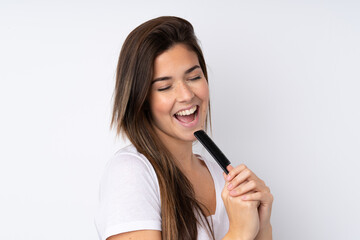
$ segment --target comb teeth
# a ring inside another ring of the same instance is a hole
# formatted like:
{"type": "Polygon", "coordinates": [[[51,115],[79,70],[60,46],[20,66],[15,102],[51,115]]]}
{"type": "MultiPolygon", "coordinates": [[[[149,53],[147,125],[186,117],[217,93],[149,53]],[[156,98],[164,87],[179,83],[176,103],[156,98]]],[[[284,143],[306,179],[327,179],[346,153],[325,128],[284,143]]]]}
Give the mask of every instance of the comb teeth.
{"type": "Polygon", "coordinates": [[[217,146],[211,139],[203,130],[199,130],[194,133],[195,136],[199,141],[211,155],[216,161],[220,166],[227,175],[229,173],[226,167],[231,164],[229,160],[227,158],[217,146]]]}

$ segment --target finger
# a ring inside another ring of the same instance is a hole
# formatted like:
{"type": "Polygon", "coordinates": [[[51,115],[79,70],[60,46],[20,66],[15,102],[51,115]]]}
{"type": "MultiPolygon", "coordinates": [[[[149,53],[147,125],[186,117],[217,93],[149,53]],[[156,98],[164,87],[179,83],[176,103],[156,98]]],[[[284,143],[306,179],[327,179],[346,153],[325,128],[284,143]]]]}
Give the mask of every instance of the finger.
{"type": "MultiPolygon", "coordinates": [[[[228,171],[229,173],[234,167],[233,166],[229,164],[226,168],[228,171]]],[[[223,172],[223,173],[225,177],[225,181],[227,181],[229,175],[228,174],[228,173],[223,172]]]]}
{"type": "Polygon", "coordinates": [[[233,169],[235,168],[230,164],[226,167],[229,172],[233,169]]]}
{"type": "MultiPolygon", "coordinates": [[[[238,196],[243,195],[251,191],[264,192],[270,192],[269,188],[261,181],[259,180],[251,180],[246,182],[245,182],[236,187],[231,190],[230,191],[230,195],[233,196],[238,196]]],[[[231,183],[228,186],[228,191],[232,186],[230,185],[231,183]]]]}
{"type": "Polygon", "coordinates": [[[226,180],[227,175],[223,172],[223,176],[225,180],[225,182],[224,191],[226,189],[228,192],[228,188],[229,182],[227,181],[226,180]]]}
{"type": "Polygon", "coordinates": [[[272,201],[273,198],[271,193],[263,192],[252,192],[254,193],[249,193],[241,196],[241,199],[245,201],[259,201],[263,204],[270,203],[272,203],[273,199],[272,201]]]}
{"type": "Polygon", "coordinates": [[[229,191],[227,189],[228,182],[225,182],[225,185],[221,193],[221,196],[223,200],[224,202],[226,198],[227,200],[229,196],[229,191]]]}
{"type": "Polygon", "coordinates": [[[230,165],[226,168],[230,171],[229,172],[226,179],[228,181],[230,181],[243,170],[247,168],[244,164],[242,164],[234,168],[230,165]]]}
{"type": "MultiPolygon", "coordinates": [[[[247,193],[251,191],[259,191],[261,190],[257,187],[257,183],[253,180],[246,182],[238,186],[230,191],[230,195],[236,197],[234,196],[239,196],[247,193]]],[[[229,185],[228,188],[229,190],[229,185]]]]}
{"type": "MultiPolygon", "coordinates": [[[[242,195],[237,193],[240,192],[240,190],[244,188],[244,185],[248,182],[244,182],[234,187],[231,182],[228,182],[227,186],[226,184],[227,189],[229,192],[230,196],[235,197],[240,195],[242,195]],[[230,193],[231,191],[231,195],[230,193]]],[[[245,193],[247,192],[243,192],[243,194],[245,193]]]]}
{"type": "Polygon", "coordinates": [[[226,183],[229,183],[227,180],[228,175],[224,172],[223,171],[223,176],[226,183]]]}
{"type": "Polygon", "coordinates": [[[252,173],[248,168],[247,168],[243,170],[230,181],[229,188],[227,189],[231,190],[236,187],[237,187],[241,184],[247,182],[250,177],[252,173]]]}
{"type": "Polygon", "coordinates": [[[265,183],[254,174],[250,169],[246,168],[245,168],[237,175],[231,180],[230,179],[229,190],[231,190],[236,187],[245,182],[247,182],[253,180],[258,181],[259,183],[259,185],[264,185],[265,187],[265,183]]]}

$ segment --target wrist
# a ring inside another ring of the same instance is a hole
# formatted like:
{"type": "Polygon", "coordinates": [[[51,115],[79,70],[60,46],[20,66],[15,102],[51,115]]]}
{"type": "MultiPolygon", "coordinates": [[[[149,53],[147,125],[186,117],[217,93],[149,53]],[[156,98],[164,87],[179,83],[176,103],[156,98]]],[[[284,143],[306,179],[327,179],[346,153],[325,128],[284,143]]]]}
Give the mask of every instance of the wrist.
{"type": "Polygon", "coordinates": [[[240,236],[229,231],[222,239],[223,240],[255,240],[252,238],[248,238],[241,236],[240,236]]]}
{"type": "Polygon", "coordinates": [[[272,240],[272,227],[270,223],[260,227],[259,231],[255,239],[256,240],[272,240]]]}
{"type": "Polygon", "coordinates": [[[272,226],[270,222],[266,223],[265,223],[261,225],[259,230],[271,230],[272,228],[272,226]]]}

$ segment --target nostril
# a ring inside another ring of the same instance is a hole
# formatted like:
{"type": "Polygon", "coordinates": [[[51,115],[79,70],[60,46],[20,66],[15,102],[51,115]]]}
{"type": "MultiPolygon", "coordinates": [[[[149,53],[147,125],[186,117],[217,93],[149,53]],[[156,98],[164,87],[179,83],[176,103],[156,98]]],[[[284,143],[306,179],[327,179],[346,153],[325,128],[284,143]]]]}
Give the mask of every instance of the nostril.
{"type": "Polygon", "coordinates": [[[183,83],[183,84],[180,85],[182,86],[179,86],[178,96],[178,100],[181,101],[187,101],[191,99],[195,96],[194,92],[192,90],[187,84],[183,83]]]}

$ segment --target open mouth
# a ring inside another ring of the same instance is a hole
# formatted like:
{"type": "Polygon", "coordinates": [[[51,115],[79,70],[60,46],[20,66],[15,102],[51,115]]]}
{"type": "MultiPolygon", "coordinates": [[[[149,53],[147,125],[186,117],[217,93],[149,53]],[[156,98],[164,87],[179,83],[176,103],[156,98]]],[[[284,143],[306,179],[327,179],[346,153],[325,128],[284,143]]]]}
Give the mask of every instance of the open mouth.
{"type": "Polygon", "coordinates": [[[183,123],[189,123],[193,122],[196,118],[198,111],[198,106],[196,105],[191,108],[186,110],[184,110],[180,111],[173,115],[179,121],[183,123]]]}

